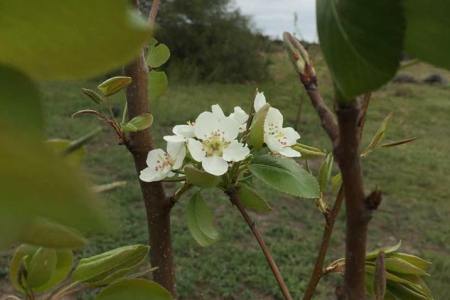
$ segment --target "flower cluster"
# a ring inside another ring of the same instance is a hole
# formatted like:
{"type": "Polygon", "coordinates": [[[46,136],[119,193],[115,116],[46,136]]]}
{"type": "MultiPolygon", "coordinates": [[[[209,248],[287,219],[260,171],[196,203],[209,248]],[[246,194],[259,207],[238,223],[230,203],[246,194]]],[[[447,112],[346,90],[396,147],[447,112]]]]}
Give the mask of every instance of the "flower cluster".
{"type": "MultiPolygon", "coordinates": [[[[202,112],[196,119],[194,123],[189,123],[185,125],[177,125],[172,129],[173,134],[163,137],[167,144],[167,150],[156,149],[149,152],[147,160],[148,167],[141,171],[140,180],[147,182],[160,181],[167,177],[174,176],[187,159],[199,164],[207,173],[217,176],[225,175],[232,163],[243,161],[249,157],[251,150],[246,141],[246,132],[250,125],[251,120],[246,112],[241,107],[235,107],[233,113],[227,116],[218,104],[211,106],[211,111],[202,112]]],[[[300,136],[292,127],[283,128],[283,116],[277,108],[269,107],[264,122],[264,143],[272,153],[288,157],[299,157],[300,153],[290,147],[296,144],[300,136]]],[[[267,102],[263,93],[257,92],[254,102],[254,109],[256,114],[267,102]]]]}

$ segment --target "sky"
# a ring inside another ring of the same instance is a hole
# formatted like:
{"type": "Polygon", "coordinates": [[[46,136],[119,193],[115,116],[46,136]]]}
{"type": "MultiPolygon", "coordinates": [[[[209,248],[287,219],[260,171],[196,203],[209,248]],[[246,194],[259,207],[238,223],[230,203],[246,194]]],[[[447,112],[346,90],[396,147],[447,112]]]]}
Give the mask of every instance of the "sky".
{"type": "Polygon", "coordinates": [[[310,41],[317,41],[317,35],[315,19],[315,0],[234,0],[234,5],[239,8],[246,15],[250,15],[256,28],[265,34],[274,37],[280,37],[284,31],[294,32],[300,38],[310,41]],[[298,28],[295,30],[294,21],[294,13],[298,14],[298,28]]]}

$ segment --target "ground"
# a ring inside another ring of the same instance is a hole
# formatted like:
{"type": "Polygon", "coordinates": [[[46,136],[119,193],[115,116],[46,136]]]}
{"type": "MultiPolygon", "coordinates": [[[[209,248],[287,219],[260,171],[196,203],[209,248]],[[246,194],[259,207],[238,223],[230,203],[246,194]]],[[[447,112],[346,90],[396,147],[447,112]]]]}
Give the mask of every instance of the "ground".
{"type": "MultiPolygon", "coordinates": [[[[450,292],[448,283],[450,279],[450,222],[448,218],[450,211],[450,139],[450,85],[434,86],[422,84],[397,84],[389,83],[374,94],[368,114],[365,139],[365,145],[388,112],[395,112],[387,133],[387,140],[396,140],[409,137],[417,137],[417,141],[412,144],[376,151],[364,159],[364,173],[367,193],[377,187],[383,191],[383,203],[370,222],[369,249],[402,241],[402,249],[423,256],[434,263],[427,280],[437,300],[446,298],[450,292]]],[[[180,299],[281,299],[277,286],[257,245],[239,214],[222,195],[207,190],[209,206],[214,209],[221,236],[220,241],[206,249],[198,246],[188,232],[185,217],[186,197],[174,209],[173,222],[174,251],[177,268],[177,289],[180,299]]],[[[163,146],[161,136],[169,133],[172,126],[194,118],[199,112],[209,109],[210,105],[218,103],[229,113],[234,105],[249,108],[256,87],[265,92],[269,101],[283,112],[287,124],[294,126],[299,104],[303,97],[301,121],[298,125],[302,143],[331,149],[316,115],[301,90],[297,79],[284,53],[272,54],[271,80],[257,84],[206,84],[188,85],[172,82],[168,93],[152,105],[155,122],[153,129],[156,144],[163,146]]],[[[115,222],[113,234],[92,237],[84,256],[126,244],[147,242],[147,235],[144,212],[132,159],[123,147],[117,146],[110,131],[106,130],[90,144],[84,166],[93,182],[99,184],[119,180],[127,180],[128,186],[103,195],[108,207],[107,213],[115,222]]],[[[254,216],[267,241],[295,299],[300,298],[308,280],[321,236],[323,220],[313,201],[291,197],[263,190],[273,209],[273,213],[262,216],[254,216]]],[[[43,85],[48,136],[52,138],[77,138],[96,126],[96,121],[85,118],[73,120],[69,116],[77,110],[95,106],[80,94],[80,87],[94,87],[98,81],[49,84],[43,85]]],[[[336,226],[327,262],[342,257],[344,244],[343,225],[344,213],[343,209],[336,226]]],[[[329,76],[319,55],[314,55],[321,89],[326,100],[331,102],[332,94],[329,76]]],[[[419,64],[399,72],[410,74],[420,80],[431,73],[439,73],[450,80],[449,74],[424,64],[419,64]]],[[[334,286],[342,279],[337,275],[331,275],[320,283],[316,299],[330,299],[334,286]]],[[[117,105],[124,102],[122,94],[115,101],[117,105]]]]}

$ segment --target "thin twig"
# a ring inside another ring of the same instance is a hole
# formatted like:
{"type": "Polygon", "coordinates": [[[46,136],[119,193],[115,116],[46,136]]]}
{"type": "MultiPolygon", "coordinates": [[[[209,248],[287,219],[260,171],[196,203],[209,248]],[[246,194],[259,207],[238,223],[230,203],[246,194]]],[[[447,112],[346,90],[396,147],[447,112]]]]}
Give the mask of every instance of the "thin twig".
{"type": "Polygon", "coordinates": [[[342,205],[344,197],[343,189],[341,185],[332,209],[326,215],[326,222],[318,255],[315,262],[314,268],[309,281],[307,288],[303,297],[303,300],[307,300],[312,299],[312,297],[320,280],[324,274],[323,267],[330,241],[336,219],[342,205]]]}
{"type": "Polygon", "coordinates": [[[235,190],[227,191],[227,193],[230,198],[230,200],[238,209],[248,225],[256,239],[261,249],[264,254],[267,261],[278,284],[280,288],[285,300],[291,300],[293,299],[277,265],[273,258],[271,253],[269,249],[265,243],[261,234],[257,228],[254,222],[248,214],[242,204],[235,190]]]}
{"type": "Polygon", "coordinates": [[[152,3],[151,9],[149,14],[148,21],[150,26],[154,26],[155,25],[156,17],[158,13],[160,6],[160,0],[153,0],[152,3]]]}

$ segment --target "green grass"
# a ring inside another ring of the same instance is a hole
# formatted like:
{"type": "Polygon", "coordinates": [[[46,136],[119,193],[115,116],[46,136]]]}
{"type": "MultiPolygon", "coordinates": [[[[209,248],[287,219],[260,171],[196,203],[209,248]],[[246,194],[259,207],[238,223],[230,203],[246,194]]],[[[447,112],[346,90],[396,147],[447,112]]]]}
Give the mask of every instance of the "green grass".
{"type": "MultiPolygon", "coordinates": [[[[419,254],[432,261],[431,277],[427,280],[437,299],[446,299],[450,291],[448,283],[450,279],[450,223],[447,218],[450,213],[450,138],[450,87],[389,84],[374,94],[367,120],[365,141],[369,140],[384,117],[392,110],[394,114],[387,136],[388,141],[414,136],[419,139],[413,144],[377,151],[364,160],[364,171],[367,193],[378,186],[384,193],[383,201],[379,210],[374,214],[369,233],[369,249],[403,240],[404,251],[419,254]]],[[[180,299],[281,299],[279,291],[264,258],[239,214],[221,194],[207,190],[209,206],[214,208],[221,235],[220,241],[211,247],[202,248],[195,243],[188,232],[184,214],[186,202],[184,197],[176,207],[172,218],[178,294],[180,299]]],[[[156,144],[162,146],[162,135],[169,133],[172,126],[194,119],[199,112],[209,109],[210,105],[218,103],[229,113],[235,104],[247,109],[252,103],[252,96],[256,87],[265,92],[269,101],[284,113],[286,123],[293,126],[299,102],[303,95],[291,67],[283,53],[273,56],[272,81],[255,84],[239,85],[235,84],[187,85],[172,82],[169,93],[152,105],[156,123],[153,128],[156,144]]],[[[270,215],[254,216],[282,271],[295,299],[299,298],[304,290],[313,264],[322,232],[323,219],[312,200],[297,199],[264,190],[274,210],[270,215]]],[[[127,187],[105,194],[103,198],[108,205],[108,213],[117,223],[114,235],[93,237],[84,254],[88,255],[126,244],[147,242],[147,235],[144,212],[132,159],[125,149],[117,145],[111,132],[106,131],[88,146],[88,154],[84,166],[94,183],[106,183],[117,180],[127,180],[127,187]]],[[[97,122],[86,117],[74,120],[69,117],[76,110],[94,106],[79,93],[82,86],[93,87],[95,82],[44,84],[48,137],[75,138],[96,126],[97,122]]],[[[300,128],[302,143],[329,148],[329,144],[314,111],[305,98],[300,128]]],[[[333,237],[327,263],[343,256],[344,242],[344,211],[341,212],[333,237]]],[[[338,275],[331,275],[319,284],[317,299],[330,299],[336,284],[342,280],[338,275]]],[[[321,57],[315,56],[322,92],[328,102],[331,98],[330,80],[321,57]]],[[[437,70],[427,65],[418,65],[406,70],[419,79],[437,70]]],[[[448,73],[438,71],[449,78],[448,73]]],[[[123,103],[119,96],[115,101],[123,103]]],[[[175,187],[168,185],[169,192],[175,187]]]]}

